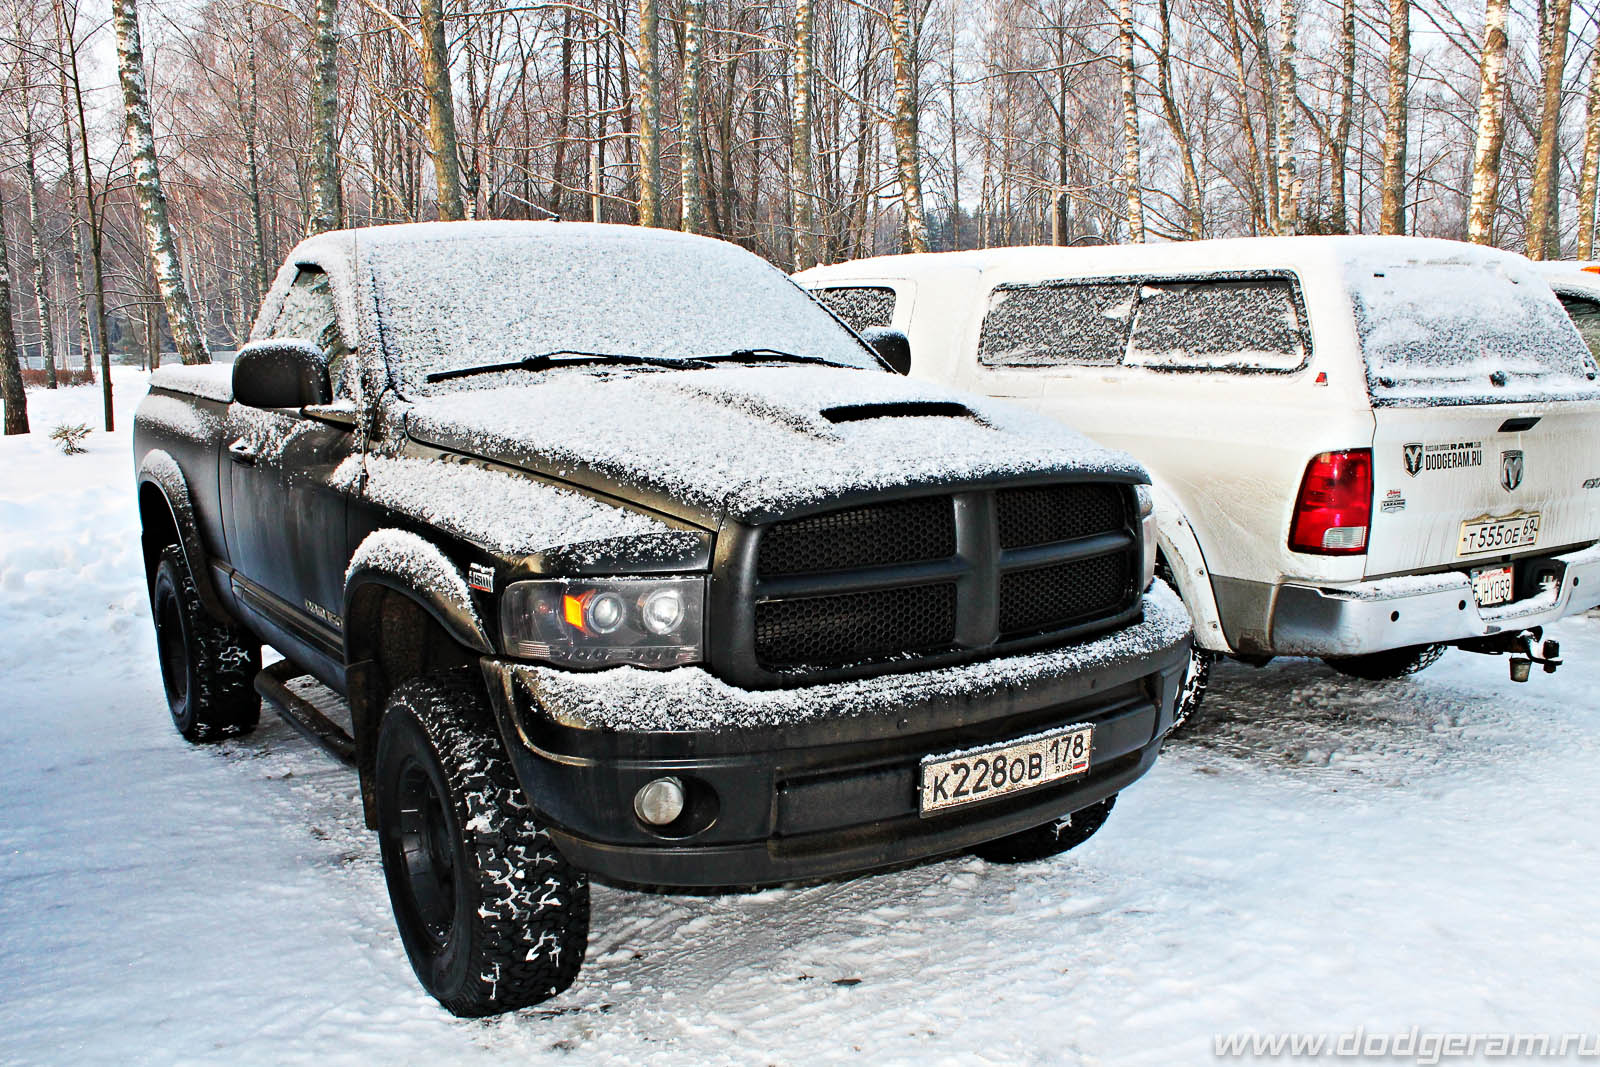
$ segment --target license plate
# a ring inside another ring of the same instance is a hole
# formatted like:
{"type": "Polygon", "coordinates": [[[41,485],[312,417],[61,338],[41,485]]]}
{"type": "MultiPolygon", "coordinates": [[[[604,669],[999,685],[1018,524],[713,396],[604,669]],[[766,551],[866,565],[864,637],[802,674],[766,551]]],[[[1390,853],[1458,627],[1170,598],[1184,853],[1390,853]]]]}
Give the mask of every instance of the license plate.
{"type": "Polygon", "coordinates": [[[1458,544],[1458,556],[1497,552],[1533,546],[1537,542],[1540,526],[1540,513],[1530,513],[1501,518],[1462,522],[1458,544]]]}
{"type": "Polygon", "coordinates": [[[1513,567],[1509,566],[1476,569],[1470,572],[1474,598],[1476,603],[1480,608],[1493,606],[1510,602],[1513,598],[1513,567]]]}
{"type": "Polygon", "coordinates": [[[1086,773],[1091,761],[1093,725],[1076,724],[1005,743],[924,758],[922,762],[920,813],[925,816],[956,807],[1025,791],[1086,773]]]}

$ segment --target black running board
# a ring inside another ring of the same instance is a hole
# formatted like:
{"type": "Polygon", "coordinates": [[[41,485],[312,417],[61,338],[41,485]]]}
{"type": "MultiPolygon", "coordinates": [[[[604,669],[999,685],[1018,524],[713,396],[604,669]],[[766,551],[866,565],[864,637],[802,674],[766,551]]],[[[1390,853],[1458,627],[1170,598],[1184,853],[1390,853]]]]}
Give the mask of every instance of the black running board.
{"type": "Polygon", "coordinates": [[[356,760],[356,746],[352,737],[314,705],[288,688],[289,682],[306,674],[287,660],[282,660],[267,667],[258,673],[254,681],[254,688],[284,720],[308,740],[317,745],[344,764],[354,767],[356,760]]]}

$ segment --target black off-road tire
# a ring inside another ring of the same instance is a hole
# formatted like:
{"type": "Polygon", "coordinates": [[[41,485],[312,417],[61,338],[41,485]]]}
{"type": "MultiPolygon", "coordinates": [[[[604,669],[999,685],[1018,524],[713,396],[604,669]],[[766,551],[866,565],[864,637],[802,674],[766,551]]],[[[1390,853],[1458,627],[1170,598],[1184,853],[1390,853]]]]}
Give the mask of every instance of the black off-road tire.
{"type": "Polygon", "coordinates": [[[1422,671],[1439,660],[1447,649],[1441,643],[1402,648],[1352,657],[1324,657],[1324,662],[1335,671],[1348,676],[1369,681],[1395,680],[1422,671]]]}
{"type": "MultiPolygon", "coordinates": [[[[1209,678],[1217,657],[1217,653],[1202,648],[1196,643],[1191,646],[1191,654],[1180,689],[1169,737],[1195,721],[1209,686],[1209,678]]],[[[1156,577],[1167,584],[1175,594],[1179,587],[1165,558],[1157,557],[1156,577]]]]}
{"type": "Polygon", "coordinates": [[[991,863],[1012,864],[1041,860],[1066,852],[1084,843],[1105,824],[1117,800],[1115,794],[1104,800],[1047,824],[976,846],[971,850],[973,854],[991,863]]]}
{"type": "Polygon", "coordinates": [[[587,945],[590,903],[587,876],[563,858],[537,821],[515,777],[480,684],[468,670],[453,670],[406,682],[391,695],[379,734],[376,756],[377,818],[384,872],[402,941],[421,985],[449,1011],[460,1017],[481,1017],[537,1004],[569,988],[579,972],[587,945]]]}
{"type": "Polygon", "coordinates": [[[245,734],[258,725],[261,699],[254,688],[254,680],[261,667],[261,645],[242,629],[218,623],[204,609],[183,554],[176,545],[163,549],[150,591],[163,684],[174,724],[184,738],[197,744],[245,734]]]}
{"type": "Polygon", "coordinates": [[[1169,735],[1175,734],[1195,721],[1209,687],[1209,678],[1217,657],[1215,652],[1192,645],[1191,652],[1184,676],[1181,682],[1172,725],[1169,735]]]}

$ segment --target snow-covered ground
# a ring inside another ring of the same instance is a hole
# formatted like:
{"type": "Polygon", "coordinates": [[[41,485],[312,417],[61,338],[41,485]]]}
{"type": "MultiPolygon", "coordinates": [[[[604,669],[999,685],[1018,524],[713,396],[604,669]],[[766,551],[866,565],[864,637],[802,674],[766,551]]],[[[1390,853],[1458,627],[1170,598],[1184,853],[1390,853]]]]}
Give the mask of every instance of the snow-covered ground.
{"type": "Polygon", "coordinates": [[[136,371],[118,371],[120,433],[92,435],[87,456],[63,457],[43,437],[59,421],[98,422],[98,394],[89,389],[29,392],[35,435],[0,441],[0,1061],[542,1060],[579,1054],[587,1061],[800,1063],[841,1057],[870,1061],[1209,1063],[1213,1034],[1240,1031],[1596,1031],[1600,778],[1600,617],[1559,626],[1569,667],[1512,687],[1503,660],[1453,653],[1413,682],[1357,684],[1305,660],[1220,669],[1204,724],[1168,749],[1154,773],[1125,794],[1104,832],[1058,860],[1005,869],[963,857],[876,877],[729,897],[659,896],[597,887],[590,958],[574,989],[538,1009],[479,1023],[453,1020],[419,990],[392,926],[373,838],[360,825],[354,778],[269,715],[248,739],[191,748],[171,728],[160,693],[138,557],[127,427],[143,381],[136,371]]]}

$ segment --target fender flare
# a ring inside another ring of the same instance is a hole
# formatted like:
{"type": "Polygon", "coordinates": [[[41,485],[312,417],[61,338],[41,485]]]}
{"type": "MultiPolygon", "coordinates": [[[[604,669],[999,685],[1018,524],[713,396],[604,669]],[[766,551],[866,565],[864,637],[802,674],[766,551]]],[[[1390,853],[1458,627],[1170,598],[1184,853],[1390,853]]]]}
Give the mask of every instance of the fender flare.
{"type": "Polygon", "coordinates": [[[480,615],[472,601],[468,586],[459,569],[438,546],[415,533],[388,527],[369,534],[358,546],[346,574],[344,605],[346,662],[353,662],[362,657],[352,645],[356,632],[352,611],[362,591],[377,586],[391,589],[416,603],[459,644],[483,655],[494,655],[494,648],[480,615]]]}
{"type": "Polygon", "coordinates": [[[1198,538],[1179,501],[1169,490],[1159,484],[1153,484],[1151,488],[1158,533],[1158,547],[1177,586],[1176,590],[1193,622],[1196,642],[1201,648],[1224,653],[1233,651],[1222,626],[1209,571],[1198,538]]]}
{"type": "Polygon", "coordinates": [[[174,457],[163,449],[151,449],[140,463],[137,476],[137,490],[139,505],[142,513],[146,485],[152,487],[162,498],[179,538],[179,546],[194,582],[198,596],[205,610],[216,619],[231,622],[231,618],[218,596],[209,564],[210,560],[199,536],[199,525],[185,475],[174,457]]]}

